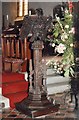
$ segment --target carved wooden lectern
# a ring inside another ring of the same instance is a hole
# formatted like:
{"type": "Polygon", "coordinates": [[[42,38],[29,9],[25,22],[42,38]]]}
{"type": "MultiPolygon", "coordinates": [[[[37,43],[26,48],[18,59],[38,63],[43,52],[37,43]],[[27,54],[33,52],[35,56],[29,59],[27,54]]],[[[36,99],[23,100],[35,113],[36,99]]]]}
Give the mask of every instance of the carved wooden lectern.
{"type": "Polygon", "coordinates": [[[42,56],[43,42],[45,39],[47,31],[50,27],[51,26],[52,18],[51,16],[47,17],[43,16],[43,13],[41,9],[37,9],[37,14],[38,12],[37,16],[33,17],[33,18],[30,16],[25,16],[23,24],[20,35],[21,37],[21,39],[25,39],[26,35],[27,37],[31,34],[30,42],[32,43],[33,54],[34,60],[34,86],[30,86],[29,89],[29,93],[28,98],[26,98],[22,101],[18,103],[14,104],[16,105],[16,109],[24,113],[29,115],[33,115],[35,117],[48,114],[49,113],[58,111],[59,105],[53,105],[53,102],[49,101],[47,98],[47,92],[46,87],[43,83],[42,81],[43,81],[42,69],[41,65],[42,67],[42,56]]]}

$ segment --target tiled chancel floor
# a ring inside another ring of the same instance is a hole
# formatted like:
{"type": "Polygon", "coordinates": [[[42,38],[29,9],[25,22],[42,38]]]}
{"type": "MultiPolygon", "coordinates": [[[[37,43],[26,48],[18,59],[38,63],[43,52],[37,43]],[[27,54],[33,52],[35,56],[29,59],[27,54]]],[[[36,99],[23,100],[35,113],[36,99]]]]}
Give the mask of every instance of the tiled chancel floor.
{"type": "MultiPolygon", "coordinates": [[[[44,119],[47,120],[58,120],[56,119],[61,120],[79,120],[79,109],[74,111],[74,102],[72,103],[67,102],[69,101],[69,95],[67,98],[65,104],[64,101],[64,95],[67,93],[63,92],[65,93],[55,94],[48,97],[50,97],[54,99],[55,100],[55,104],[58,103],[60,104],[60,108],[59,108],[58,112],[53,113],[49,114],[46,116],[45,117],[45,118],[40,117],[39,120],[41,120],[41,118],[44,120],[44,119]]],[[[3,120],[32,120],[32,118],[26,115],[21,113],[15,109],[7,109],[9,110],[4,110],[2,114],[2,116],[3,120]]],[[[1,114],[0,116],[1,118],[1,114]]],[[[78,97],[79,99],[79,96],[78,97]]]]}

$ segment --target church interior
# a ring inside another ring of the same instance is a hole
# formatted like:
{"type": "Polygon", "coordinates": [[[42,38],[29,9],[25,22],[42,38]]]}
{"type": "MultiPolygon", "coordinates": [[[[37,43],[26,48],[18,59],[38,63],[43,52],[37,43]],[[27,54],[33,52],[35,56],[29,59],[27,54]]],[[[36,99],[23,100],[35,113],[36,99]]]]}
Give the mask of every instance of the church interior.
{"type": "Polygon", "coordinates": [[[74,119],[75,120],[79,119],[79,2],[74,2],[71,0],[64,2],[50,2],[45,1],[39,2],[34,2],[26,0],[17,0],[14,2],[10,1],[6,2],[7,1],[0,2],[0,15],[2,16],[0,22],[0,116],[1,120],[52,120],[56,119],[63,120],[67,119],[70,120],[74,119]]]}

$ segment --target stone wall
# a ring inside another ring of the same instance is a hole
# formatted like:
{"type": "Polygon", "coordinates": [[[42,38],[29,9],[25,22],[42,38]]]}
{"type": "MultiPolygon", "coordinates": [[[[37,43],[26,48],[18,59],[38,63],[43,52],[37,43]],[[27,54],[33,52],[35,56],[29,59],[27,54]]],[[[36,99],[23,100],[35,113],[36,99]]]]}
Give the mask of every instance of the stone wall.
{"type": "Polygon", "coordinates": [[[2,27],[2,2],[0,2],[0,33],[1,35],[2,27]]]}
{"type": "Polygon", "coordinates": [[[14,24],[14,20],[17,16],[17,2],[2,2],[2,19],[5,27],[10,23],[14,24]],[[7,18],[7,14],[8,16],[8,21],[7,18]]]}
{"type": "MultiPolygon", "coordinates": [[[[14,24],[14,20],[17,16],[17,2],[2,2],[2,19],[5,27],[10,23],[14,24]],[[8,21],[7,18],[7,14],[8,16],[8,21]]],[[[35,9],[40,7],[41,8],[43,9],[44,13],[44,15],[49,15],[53,16],[53,10],[54,6],[55,6],[60,3],[56,2],[29,2],[29,10],[31,8],[35,9]]],[[[1,10],[1,6],[0,8],[1,10]]]]}
{"type": "Polygon", "coordinates": [[[60,2],[29,2],[29,10],[31,8],[35,9],[40,8],[42,8],[44,12],[44,15],[49,15],[53,16],[53,8],[57,5],[62,3],[60,2]]]}

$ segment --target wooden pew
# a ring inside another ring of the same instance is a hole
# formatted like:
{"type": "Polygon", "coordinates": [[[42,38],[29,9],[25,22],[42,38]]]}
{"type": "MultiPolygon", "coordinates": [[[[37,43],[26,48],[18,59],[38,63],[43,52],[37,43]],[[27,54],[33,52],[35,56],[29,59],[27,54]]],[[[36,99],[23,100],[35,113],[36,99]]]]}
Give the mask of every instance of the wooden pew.
{"type": "Polygon", "coordinates": [[[25,40],[22,41],[21,39],[17,39],[16,37],[8,37],[4,36],[6,37],[3,36],[1,39],[2,47],[2,62],[3,66],[2,64],[3,71],[17,72],[22,71],[24,72],[27,71],[27,60],[30,59],[31,55],[31,52],[29,46],[29,41],[28,43],[26,37],[25,40]]]}

